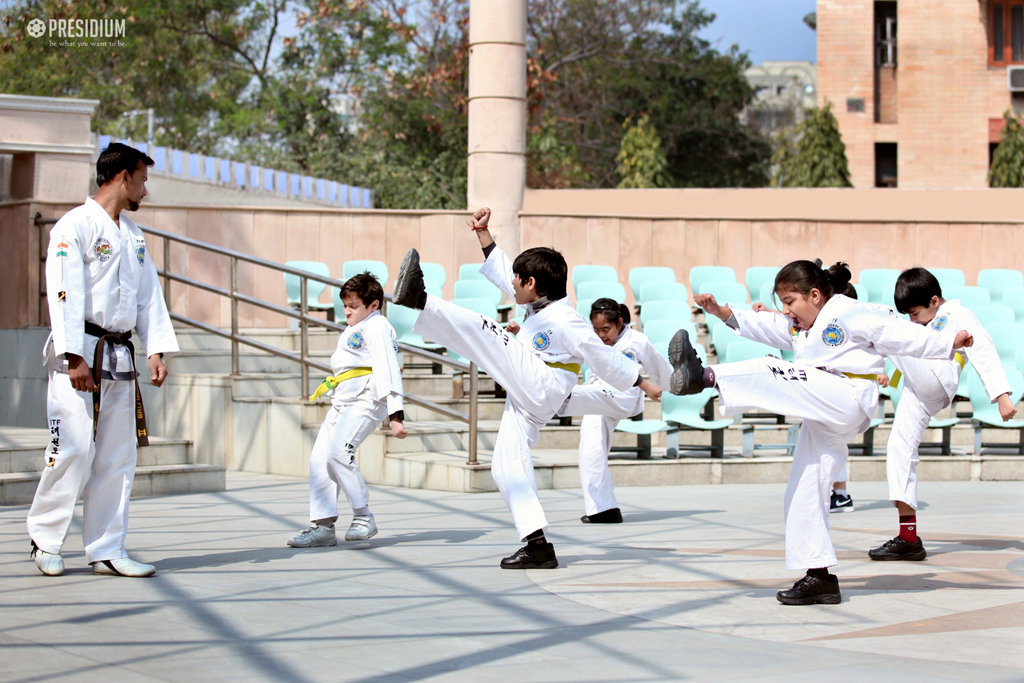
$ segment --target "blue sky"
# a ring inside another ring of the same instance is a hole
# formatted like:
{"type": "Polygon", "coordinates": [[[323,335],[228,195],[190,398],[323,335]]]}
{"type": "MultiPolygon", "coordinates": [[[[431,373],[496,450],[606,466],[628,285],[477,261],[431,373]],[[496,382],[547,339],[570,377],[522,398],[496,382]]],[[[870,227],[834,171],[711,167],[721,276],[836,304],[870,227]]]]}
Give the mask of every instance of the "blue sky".
{"type": "Polygon", "coordinates": [[[802,22],[803,16],[816,10],[816,0],[700,0],[700,4],[707,10],[717,15],[716,21],[701,34],[724,52],[734,43],[748,53],[752,62],[758,64],[766,60],[808,60],[816,63],[816,34],[802,22]]]}

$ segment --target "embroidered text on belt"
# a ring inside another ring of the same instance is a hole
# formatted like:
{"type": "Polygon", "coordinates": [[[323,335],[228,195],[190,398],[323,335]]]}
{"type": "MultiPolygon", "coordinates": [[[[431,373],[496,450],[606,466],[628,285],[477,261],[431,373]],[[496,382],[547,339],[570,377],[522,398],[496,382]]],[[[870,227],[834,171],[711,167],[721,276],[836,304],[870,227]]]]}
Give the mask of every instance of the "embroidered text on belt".
{"type": "Polygon", "coordinates": [[[114,333],[86,320],[84,332],[98,338],[95,350],[92,369],[93,380],[95,385],[93,396],[93,437],[95,442],[101,401],[102,367],[104,351],[107,344],[126,346],[131,359],[135,386],[136,403],[135,410],[137,441],[137,446],[149,446],[148,434],[143,403],[138,378],[134,345],[131,341],[131,332],[114,333]]]}
{"type": "Polygon", "coordinates": [[[576,363],[571,363],[569,364],[557,362],[549,362],[545,361],[546,365],[553,368],[565,370],[577,375],[581,372],[581,365],[576,363]]]}
{"type": "MultiPolygon", "coordinates": [[[[901,372],[897,368],[894,372],[890,381],[889,386],[894,387],[898,387],[900,381],[902,376],[901,372]]],[[[960,352],[956,352],[953,359],[958,363],[962,371],[964,368],[966,363],[966,359],[960,352]]]]}
{"type": "Polygon", "coordinates": [[[342,382],[353,378],[372,374],[372,368],[368,367],[358,367],[346,371],[336,376],[328,377],[324,379],[315,391],[310,397],[309,401],[314,401],[324,394],[334,389],[342,382]]]}

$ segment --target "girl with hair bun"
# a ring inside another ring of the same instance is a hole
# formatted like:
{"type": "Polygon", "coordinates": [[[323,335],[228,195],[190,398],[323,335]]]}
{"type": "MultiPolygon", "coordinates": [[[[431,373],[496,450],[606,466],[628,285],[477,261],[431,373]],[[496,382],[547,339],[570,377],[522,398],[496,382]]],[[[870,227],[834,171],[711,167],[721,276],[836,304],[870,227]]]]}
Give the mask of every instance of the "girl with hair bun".
{"type": "MultiPolygon", "coordinates": [[[[620,523],[623,519],[615,497],[608,462],[613,433],[618,422],[643,412],[645,392],[636,386],[626,391],[619,391],[595,375],[591,375],[584,384],[575,388],[559,414],[563,416],[583,415],[580,434],[579,467],[586,512],[580,520],[585,523],[620,523]]],[[[667,360],[656,351],[647,336],[629,327],[630,315],[628,307],[608,298],[595,300],[591,308],[590,319],[596,333],[603,342],[639,364],[657,387],[665,387],[673,370],[667,360]]],[[[660,398],[660,389],[656,395],[650,395],[653,400],[660,398]]]]}
{"type": "Polygon", "coordinates": [[[867,429],[878,405],[878,375],[884,371],[884,356],[907,356],[931,359],[953,359],[955,349],[971,345],[973,340],[968,330],[931,332],[880,308],[843,295],[852,277],[847,265],[839,262],[825,270],[811,261],[795,261],[780,269],[773,290],[783,305],[783,313],[734,309],[718,304],[712,295],[697,294],[694,301],[709,315],[716,315],[738,334],[774,348],[793,350],[795,360],[791,363],[770,357],[704,368],[683,329],[671,341],[668,356],[675,370],[670,382],[673,394],[695,394],[707,387],[718,387],[721,414],[728,416],[758,409],[802,419],[784,503],[786,568],[807,572],[791,589],[778,592],[777,599],[785,605],[838,604],[841,600],[838,578],[827,571],[838,562],[828,533],[831,486],[848,458],[847,444],[867,429]]]}

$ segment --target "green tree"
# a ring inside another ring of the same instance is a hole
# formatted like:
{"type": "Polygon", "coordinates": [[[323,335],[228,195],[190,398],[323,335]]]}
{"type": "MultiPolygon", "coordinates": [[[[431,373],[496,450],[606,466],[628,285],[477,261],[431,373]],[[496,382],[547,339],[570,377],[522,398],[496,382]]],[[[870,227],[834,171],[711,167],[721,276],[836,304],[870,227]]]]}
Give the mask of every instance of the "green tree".
{"type": "Polygon", "coordinates": [[[634,123],[630,118],[622,125],[626,132],[622,139],[619,153],[616,157],[617,166],[616,170],[621,178],[618,188],[646,188],[669,187],[671,182],[666,173],[668,163],[661,146],[658,132],[645,113],[634,123]]]}
{"type": "Polygon", "coordinates": [[[1005,124],[1000,136],[1000,142],[995,150],[988,177],[990,187],[1010,187],[1017,188],[1024,187],[1024,129],[1021,124],[1021,120],[1013,114],[1011,110],[1007,110],[1004,114],[1005,124]]]}
{"type": "Polygon", "coordinates": [[[848,164],[837,120],[833,114],[831,103],[826,101],[825,107],[806,110],[804,121],[798,125],[793,134],[782,133],[778,149],[772,159],[777,169],[772,184],[782,187],[851,187],[848,164]]]}

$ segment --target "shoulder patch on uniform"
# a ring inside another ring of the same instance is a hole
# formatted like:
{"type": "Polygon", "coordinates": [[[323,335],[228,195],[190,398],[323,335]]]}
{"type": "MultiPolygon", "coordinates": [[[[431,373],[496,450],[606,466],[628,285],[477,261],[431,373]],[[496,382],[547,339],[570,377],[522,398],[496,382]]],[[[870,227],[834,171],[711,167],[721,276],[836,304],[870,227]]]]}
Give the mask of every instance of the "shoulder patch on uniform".
{"type": "Polygon", "coordinates": [[[939,331],[943,330],[948,323],[948,316],[942,315],[934,318],[930,325],[933,330],[939,331]]]}
{"type": "Polygon", "coordinates": [[[846,332],[836,319],[833,319],[826,327],[822,334],[822,339],[823,343],[830,347],[838,347],[845,343],[847,339],[846,332]]]}
{"type": "Polygon", "coordinates": [[[54,256],[61,257],[67,257],[67,252],[68,246],[67,242],[62,240],[57,246],[57,249],[54,256]]]}
{"type": "Polygon", "coordinates": [[[145,259],[146,253],[146,249],[144,241],[141,237],[136,240],[136,254],[138,261],[141,266],[144,266],[145,259]]]}
{"type": "Polygon", "coordinates": [[[110,242],[106,239],[102,237],[98,237],[93,246],[93,252],[96,259],[101,262],[107,262],[112,256],[112,250],[110,242]]]}
{"type": "Polygon", "coordinates": [[[628,350],[623,352],[623,355],[632,361],[636,361],[637,360],[636,355],[632,350],[628,350]]]}
{"type": "Polygon", "coordinates": [[[58,301],[62,301],[62,302],[66,300],[66,291],[60,291],[58,294],[58,301]]]}
{"type": "Polygon", "coordinates": [[[362,334],[359,332],[355,332],[347,339],[347,344],[351,349],[356,350],[362,348],[364,342],[362,334]]]}
{"type": "Polygon", "coordinates": [[[539,351],[543,351],[550,347],[550,338],[548,332],[539,332],[533,336],[532,343],[534,348],[539,351]]]}

